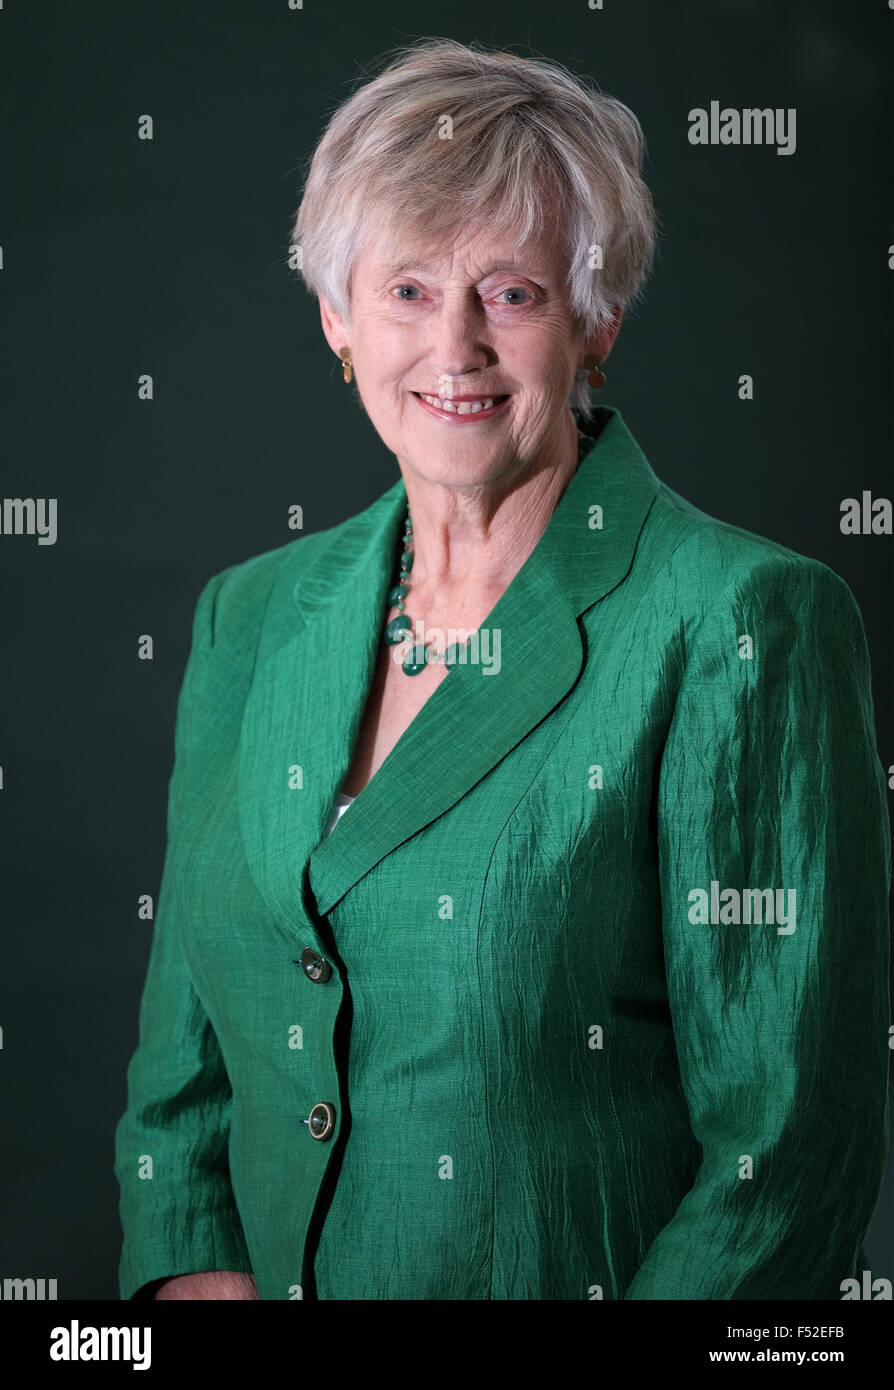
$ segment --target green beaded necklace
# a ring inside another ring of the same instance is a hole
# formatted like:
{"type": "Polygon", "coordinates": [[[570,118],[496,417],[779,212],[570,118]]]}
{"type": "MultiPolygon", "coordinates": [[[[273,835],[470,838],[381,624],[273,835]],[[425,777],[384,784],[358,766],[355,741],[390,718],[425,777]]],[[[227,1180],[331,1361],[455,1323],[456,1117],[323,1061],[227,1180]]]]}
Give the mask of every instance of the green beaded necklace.
{"type": "MultiPolygon", "coordinates": [[[[440,663],[450,667],[459,663],[462,648],[468,646],[474,633],[470,633],[464,643],[453,643],[443,652],[433,652],[425,644],[412,641],[413,623],[405,611],[405,601],[409,586],[407,582],[413,564],[413,553],[408,547],[412,539],[412,525],[408,506],[402,542],[403,546],[399,562],[399,573],[397,582],[389,591],[386,602],[388,612],[395,606],[398,610],[398,616],[388,621],[384,631],[384,640],[387,645],[392,646],[402,643],[408,644],[408,652],[402,663],[402,668],[406,675],[415,675],[421,672],[427,664],[440,663]]],[[[592,438],[578,429],[578,465],[593,442],[592,438]]]]}

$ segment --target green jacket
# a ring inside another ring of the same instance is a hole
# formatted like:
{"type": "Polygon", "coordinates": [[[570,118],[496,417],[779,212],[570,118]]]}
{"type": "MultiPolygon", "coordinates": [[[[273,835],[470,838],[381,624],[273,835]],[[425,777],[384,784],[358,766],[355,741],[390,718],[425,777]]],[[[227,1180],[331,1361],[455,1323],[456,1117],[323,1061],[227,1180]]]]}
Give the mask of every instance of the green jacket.
{"type": "Polygon", "coordinates": [[[453,667],[331,835],[324,835],[351,756],[379,645],[406,512],[402,478],[360,515],[217,573],[201,591],[178,709],[165,862],[125,1111],[116,1131],[124,1299],[164,1276],[214,1269],[253,1271],[261,1299],[841,1299],[841,1282],[868,1267],[861,1244],[881,1185],[887,1143],[889,822],[862,619],[848,585],[825,565],[702,513],[659,481],[617,411],[601,408],[589,430],[596,436],[539,541],[481,627],[500,632],[499,662],[453,667]],[[318,1139],[307,1122],[322,1102],[332,1107],[331,1137],[318,1139]]]}

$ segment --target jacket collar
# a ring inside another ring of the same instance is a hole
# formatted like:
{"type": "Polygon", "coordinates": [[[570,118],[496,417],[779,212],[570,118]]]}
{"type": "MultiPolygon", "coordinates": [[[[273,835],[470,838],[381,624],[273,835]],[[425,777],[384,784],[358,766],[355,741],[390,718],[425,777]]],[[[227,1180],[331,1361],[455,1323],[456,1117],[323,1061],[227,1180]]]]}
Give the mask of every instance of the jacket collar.
{"type": "Polygon", "coordinates": [[[387,854],[449,809],[565,697],[580,673],[584,656],[578,616],[626,578],[641,530],[661,484],[617,410],[601,407],[587,429],[595,440],[568,484],[538,542],[481,626],[501,630],[500,671],[485,675],[482,665],[458,665],[442,680],[367,786],[324,840],[336,796],[349,767],[381,642],[386,593],[394,582],[406,508],[406,492],[402,478],[367,509],[319,537],[310,563],[297,545],[285,561],[264,620],[257,667],[245,707],[240,746],[240,813],[247,858],[260,891],[287,931],[295,931],[296,905],[304,901],[306,872],[320,914],[325,915],[357,881],[387,854]]]}

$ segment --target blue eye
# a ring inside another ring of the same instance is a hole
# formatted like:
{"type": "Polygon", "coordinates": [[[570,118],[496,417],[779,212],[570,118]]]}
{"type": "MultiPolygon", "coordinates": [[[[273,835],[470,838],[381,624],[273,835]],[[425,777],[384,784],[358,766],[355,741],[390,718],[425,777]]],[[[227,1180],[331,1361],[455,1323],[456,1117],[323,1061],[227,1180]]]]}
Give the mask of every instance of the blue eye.
{"type": "Polygon", "coordinates": [[[516,295],[527,295],[528,292],[524,289],[520,287],[511,287],[501,292],[501,295],[507,294],[516,295]]]}
{"type": "MultiPolygon", "coordinates": [[[[405,290],[418,291],[418,287],[409,284],[405,285],[401,285],[394,287],[393,294],[397,291],[405,290]]],[[[396,297],[403,298],[399,293],[396,297]]]]}

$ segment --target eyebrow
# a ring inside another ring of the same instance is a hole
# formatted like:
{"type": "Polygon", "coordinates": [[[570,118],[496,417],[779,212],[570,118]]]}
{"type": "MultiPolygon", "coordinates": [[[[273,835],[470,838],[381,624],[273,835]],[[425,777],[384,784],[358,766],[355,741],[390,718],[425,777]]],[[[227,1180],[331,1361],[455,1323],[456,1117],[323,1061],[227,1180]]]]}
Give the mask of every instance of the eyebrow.
{"type": "MultiPolygon", "coordinates": [[[[482,279],[495,272],[508,271],[523,273],[544,278],[545,270],[535,266],[525,267],[512,260],[501,260],[491,264],[481,277],[482,279]]],[[[383,274],[386,279],[398,273],[405,273],[417,271],[429,272],[432,268],[432,263],[423,261],[413,260],[409,261],[394,261],[384,267],[383,274]]]]}

